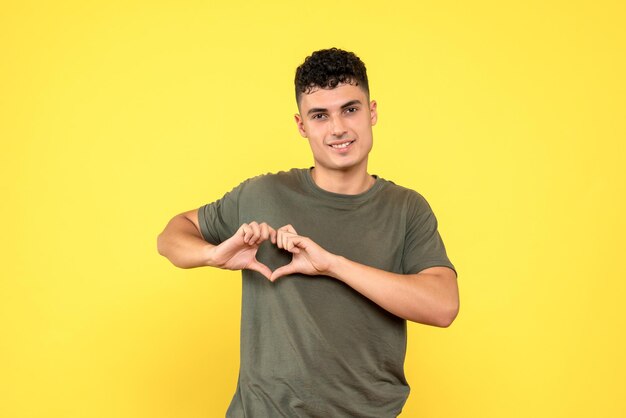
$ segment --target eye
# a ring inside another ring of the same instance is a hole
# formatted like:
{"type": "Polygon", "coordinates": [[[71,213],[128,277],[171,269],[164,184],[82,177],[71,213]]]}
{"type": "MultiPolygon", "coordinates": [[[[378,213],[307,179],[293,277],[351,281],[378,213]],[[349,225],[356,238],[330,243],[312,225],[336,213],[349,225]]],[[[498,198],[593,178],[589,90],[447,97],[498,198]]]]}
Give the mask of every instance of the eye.
{"type": "Polygon", "coordinates": [[[356,113],[354,112],[358,111],[358,108],[357,107],[350,107],[345,109],[346,113],[356,113]]]}
{"type": "Polygon", "coordinates": [[[319,120],[324,119],[326,115],[322,113],[319,113],[312,115],[311,119],[315,120],[319,120]]]}

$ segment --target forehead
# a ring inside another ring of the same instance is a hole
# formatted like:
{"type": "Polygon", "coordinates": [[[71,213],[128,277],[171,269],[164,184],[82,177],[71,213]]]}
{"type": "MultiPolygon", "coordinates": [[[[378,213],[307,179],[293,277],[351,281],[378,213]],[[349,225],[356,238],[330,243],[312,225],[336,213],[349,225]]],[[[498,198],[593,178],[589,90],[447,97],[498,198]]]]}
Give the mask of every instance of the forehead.
{"type": "Polygon", "coordinates": [[[349,84],[341,84],[332,89],[326,89],[318,88],[309,93],[302,93],[300,107],[302,112],[305,113],[309,109],[315,108],[332,109],[337,109],[349,101],[358,100],[365,105],[368,102],[366,94],[360,87],[349,84]]]}

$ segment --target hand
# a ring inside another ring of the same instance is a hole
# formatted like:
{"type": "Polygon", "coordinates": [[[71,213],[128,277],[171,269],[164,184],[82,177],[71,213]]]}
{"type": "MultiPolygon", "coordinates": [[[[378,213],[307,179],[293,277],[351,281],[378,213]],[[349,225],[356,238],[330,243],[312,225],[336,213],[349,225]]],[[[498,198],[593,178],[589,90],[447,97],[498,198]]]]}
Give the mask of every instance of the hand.
{"type": "Polygon", "coordinates": [[[256,259],[256,254],[261,243],[269,239],[274,244],[276,243],[277,233],[272,227],[265,223],[250,222],[250,224],[243,223],[234,235],[217,246],[213,247],[210,257],[212,266],[230,270],[238,270],[247,269],[257,271],[267,278],[271,278],[272,272],[267,266],[256,259]]]}
{"type": "Polygon", "coordinates": [[[289,274],[298,273],[309,275],[323,275],[328,274],[335,256],[318,245],[309,238],[298,235],[294,228],[290,224],[277,229],[276,243],[279,248],[284,249],[292,253],[293,257],[290,263],[275,270],[271,275],[270,280],[273,281],[281,277],[289,274]]]}

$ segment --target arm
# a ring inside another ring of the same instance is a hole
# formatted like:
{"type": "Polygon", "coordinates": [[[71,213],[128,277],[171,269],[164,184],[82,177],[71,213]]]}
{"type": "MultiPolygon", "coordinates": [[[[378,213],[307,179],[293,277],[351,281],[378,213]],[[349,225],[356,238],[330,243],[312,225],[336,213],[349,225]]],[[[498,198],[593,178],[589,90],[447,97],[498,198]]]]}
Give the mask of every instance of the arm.
{"type": "Polygon", "coordinates": [[[204,240],[200,231],[197,209],[175,216],[167,225],[162,233],[158,236],[157,245],[159,253],[169,259],[176,267],[189,268],[208,266],[231,270],[238,270],[247,269],[256,271],[268,278],[272,275],[270,269],[256,259],[256,254],[260,244],[268,239],[275,243],[276,237],[276,231],[265,223],[252,222],[248,224],[243,223],[233,236],[218,245],[212,245],[204,240]]]}
{"type": "Polygon", "coordinates": [[[276,270],[269,279],[274,280],[287,274],[298,273],[313,275],[327,275],[343,282],[391,313],[408,320],[434,326],[447,327],[454,321],[459,309],[459,298],[455,271],[446,267],[432,267],[415,274],[405,275],[393,273],[360,264],[328,252],[307,237],[298,236],[292,226],[288,225],[278,230],[277,244],[294,255],[291,263],[276,270]]]}
{"type": "Polygon", "coordinates": [[[159,253],[167,258],[176,266],[182,268],[191,268],[205,266],[209,266],[209,253],[214,246],[205,241],[201,235],[197,210],[193,210],[177,215],[171,219],[157,239],[157,248],[159,253]]]}
{"type": "Polygon", "coordinates": [[[333,256],[334,260],[327,274],[343,282],[388,311],[398,316],[411,321],[441,327],[448,327],[455,319],[459,310],[459,297],[455,271],[447,267],[436,267],[428,268],[416,274],[405,275],[388,272],[354,262],[343,257],[333,256]]]}

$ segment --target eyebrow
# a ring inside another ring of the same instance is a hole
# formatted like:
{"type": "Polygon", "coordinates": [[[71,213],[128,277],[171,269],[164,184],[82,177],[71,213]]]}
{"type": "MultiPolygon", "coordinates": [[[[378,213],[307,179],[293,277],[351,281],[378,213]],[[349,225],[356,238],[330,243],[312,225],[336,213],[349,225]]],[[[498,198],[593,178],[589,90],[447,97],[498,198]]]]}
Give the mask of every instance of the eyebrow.
{"type": "MultiPolygon", "coordinates": [[[[348,107],[353,106],[357,104],[362,104],[360,100],[352,100],[340,106],[342,110],[348,107]]],[[[311,108],[307,113],[307,115],[314,114],[312,113],[326,112],[329,110],[325,108],[311,108]]]]}

